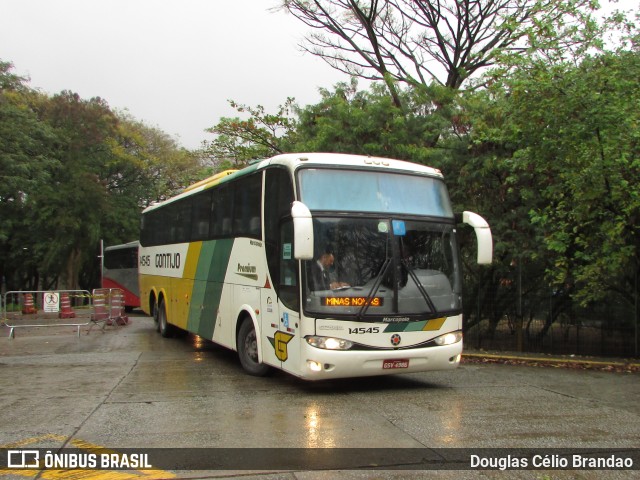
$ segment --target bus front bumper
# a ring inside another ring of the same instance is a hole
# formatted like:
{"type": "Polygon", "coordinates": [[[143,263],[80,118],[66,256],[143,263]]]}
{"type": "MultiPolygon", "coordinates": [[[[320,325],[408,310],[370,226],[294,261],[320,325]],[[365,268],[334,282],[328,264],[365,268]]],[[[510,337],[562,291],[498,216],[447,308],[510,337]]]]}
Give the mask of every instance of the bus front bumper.
{"type": "Polygon", "coordinates": [[[458,367],[464,343],[460,341],[451,345],[399,350],[365,350],[351,351],[327,350],[313,347],[305,343],[302,348],[301,369],[302,377],[309,380],[383,375],[453,369],[458,367]]]}

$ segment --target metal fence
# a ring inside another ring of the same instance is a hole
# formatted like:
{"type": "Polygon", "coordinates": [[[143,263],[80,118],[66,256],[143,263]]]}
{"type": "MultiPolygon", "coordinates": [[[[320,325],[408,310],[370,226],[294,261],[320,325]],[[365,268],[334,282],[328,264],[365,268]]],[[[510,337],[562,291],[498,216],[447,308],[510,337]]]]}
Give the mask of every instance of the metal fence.
{"type": "Polygon", "coordinates": [[[26,291],[8,291],[2,297],[2,317],[0,323],[9,328],[9,339],[15,338],[16,329],[25,328],[54,327],[76,327],[78,337],[82,327],[88,327],[88,334],[95,325],[100,325],[103,329],[108,325],[123,325],[128,323],[128,318],[124,312],[124,292],[119,289],[96,289],[91,292],[84,290],[26,291]]]}
{"type": "Polygon", "coordinates": [[[554,295],[526,298],[519,305],[518,298],[511,299],[512,308],[492,319],[490,313],[493,309],[479,300],[476,308],[468,311],[465,320],[465,346],[469,348],[489,350],[554,354],[636,358],[640,357],[639,346],[639,326],[637,318],[637,307],[610,299],[599,304],[586,307],[571,304],[558,307],[554,295]]]}

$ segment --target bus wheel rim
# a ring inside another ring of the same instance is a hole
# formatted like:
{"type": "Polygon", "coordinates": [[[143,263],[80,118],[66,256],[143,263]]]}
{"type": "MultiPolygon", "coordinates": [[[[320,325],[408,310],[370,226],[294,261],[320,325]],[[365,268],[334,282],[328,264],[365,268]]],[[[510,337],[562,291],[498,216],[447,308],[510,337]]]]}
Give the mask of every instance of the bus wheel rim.
{"type": "Polygon", "coordinates": [[[245,351],[248,358],[256,364],[258,360],[257,347],[257,340],[255,330],[252,329],[247,335],[245,339],[245,351]]]}

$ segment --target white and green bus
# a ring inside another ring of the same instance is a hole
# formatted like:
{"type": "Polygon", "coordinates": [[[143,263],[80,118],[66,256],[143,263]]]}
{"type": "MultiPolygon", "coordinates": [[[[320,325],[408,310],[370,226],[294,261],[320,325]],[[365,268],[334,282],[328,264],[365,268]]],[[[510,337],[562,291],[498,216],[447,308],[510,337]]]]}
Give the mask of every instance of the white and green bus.
{"type": "MultiPolygon", "coordinates": [[[[462,275],[456,236],[457,223],[440,170],[398,160],[339,154],[310,153],[281,155],[257,162],[242,170],[225,172],[192,185],[181,194],[143,210],[139,256],[141,308],[155,319],[159,331],[165,338],[184,330],[237,351],[243,368],[252,375],[264,375],[273,367],[309,380],[457,368],[462,350],[462,275]]],[[[475,228],[478,246],[478,263],[491,263],[492,241],[489,225],[478,215],[465,211],[461,220],[475,228]]]]}

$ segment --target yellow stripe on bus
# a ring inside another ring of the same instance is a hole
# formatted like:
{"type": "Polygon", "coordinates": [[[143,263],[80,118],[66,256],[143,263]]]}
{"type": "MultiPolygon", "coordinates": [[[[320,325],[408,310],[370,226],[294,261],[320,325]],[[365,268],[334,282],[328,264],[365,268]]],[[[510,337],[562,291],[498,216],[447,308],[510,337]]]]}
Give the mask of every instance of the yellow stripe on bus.
{"type": "Polygon", "coordinates": [[[443,318],[432,319],[428,321],[425,325],[422,330],[425,331],[436,331],[441,329],[445,321],[446,321],[446,317],[441,317],[443,318]]]}
{"type": "Polygon", "coordinates": [[[204,179],[197,182],[185,188],[182,192],[187,192],[195,189],[199,187],[211,186],[217,183],[222,179],[238,171],[238,170],[233,169],[231,170],[227,170],[204,179]]]}
{"type": "Polygon", "coordinates": [[[194,279],[196,274],[196,271],[201,252],[203,242],[192,242],[189,246],[183,276],[183,278],[194,279]]]}

